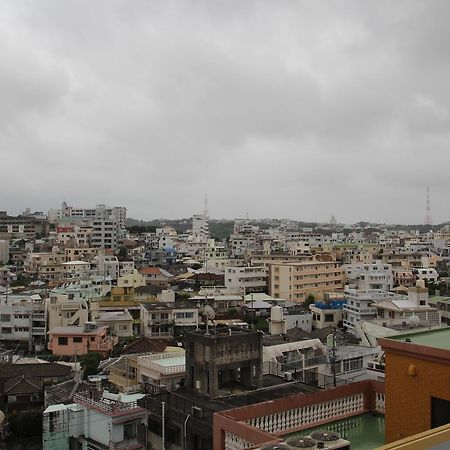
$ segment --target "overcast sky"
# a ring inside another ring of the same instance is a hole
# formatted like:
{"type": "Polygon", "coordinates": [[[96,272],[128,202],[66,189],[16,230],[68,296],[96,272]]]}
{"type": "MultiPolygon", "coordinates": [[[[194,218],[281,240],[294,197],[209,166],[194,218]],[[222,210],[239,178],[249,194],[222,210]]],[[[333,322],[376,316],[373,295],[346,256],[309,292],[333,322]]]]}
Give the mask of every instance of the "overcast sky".
{"type": "Polygon", "coordinates": [[[426,184],[430,185],[433,223],[449,220],[448,199],[450,188],[450,1],[397,1],[278,1],[62,0],[3,0],[0,9],[0,208],[16,214],[27,207],[45,211],[66,201],[76,207],[92,207],[99,203],[127,206],[129,216],[140,219],[188,217],[202,210],[206,191],[212,218],[272,217],[327,221],[333,213],[340,222],[364,220],[392,223],[423,223],[426,212],[426,184]]]}

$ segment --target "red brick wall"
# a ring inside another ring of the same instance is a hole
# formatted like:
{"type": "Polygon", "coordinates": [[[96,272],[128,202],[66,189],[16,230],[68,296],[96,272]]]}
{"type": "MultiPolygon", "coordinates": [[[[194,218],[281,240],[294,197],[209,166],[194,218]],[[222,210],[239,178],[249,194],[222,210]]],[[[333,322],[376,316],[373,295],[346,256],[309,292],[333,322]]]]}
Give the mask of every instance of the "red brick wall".
{"type": "Polygon", "coordinates": [[[427,430],[431,428],[431,397],[437,397],[450,401],[450,362],[431,361],[406,354],[402,355],[395,352],[386,351],[386,371],[385,380],[386,402],[385,422],[387,443],[395,441],[427,430]],[[416,372],[415,376],[409,375],[409,370],[416,372]]]}

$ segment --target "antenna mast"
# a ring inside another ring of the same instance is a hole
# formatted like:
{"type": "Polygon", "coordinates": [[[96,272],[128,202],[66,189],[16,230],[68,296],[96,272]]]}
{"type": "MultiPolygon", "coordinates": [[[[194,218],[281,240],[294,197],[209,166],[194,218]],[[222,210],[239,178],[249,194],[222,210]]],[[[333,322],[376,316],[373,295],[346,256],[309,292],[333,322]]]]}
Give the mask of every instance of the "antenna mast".
{"type": "Polygon", "coordinates": [[[207,218],[209,214],[208,207],[208,202],[207,193],[205,193],[204,206],[204,214],[207,218]]]}
{"type": "Polygon", "coordinates": [[[425,225],[432,225],[432,220],[430,204],[430,192],[429,185],[427,185],[427,193],[426,204],[426,208],[425,225]]]}

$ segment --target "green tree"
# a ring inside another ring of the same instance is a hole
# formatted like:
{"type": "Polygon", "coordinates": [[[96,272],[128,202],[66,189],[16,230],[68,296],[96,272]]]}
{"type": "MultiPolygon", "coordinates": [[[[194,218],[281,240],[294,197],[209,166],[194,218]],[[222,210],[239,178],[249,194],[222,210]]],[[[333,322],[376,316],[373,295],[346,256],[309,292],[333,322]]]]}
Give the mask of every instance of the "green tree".
{"type": "Polygon", "coordinates": [[[84,371],[84,380],[90,375],[96,375],[98,372],[98,366],[100,362],[101,358],[99,353],[91,352],[87,354],[80,357],[80,364],[84,371]]]}

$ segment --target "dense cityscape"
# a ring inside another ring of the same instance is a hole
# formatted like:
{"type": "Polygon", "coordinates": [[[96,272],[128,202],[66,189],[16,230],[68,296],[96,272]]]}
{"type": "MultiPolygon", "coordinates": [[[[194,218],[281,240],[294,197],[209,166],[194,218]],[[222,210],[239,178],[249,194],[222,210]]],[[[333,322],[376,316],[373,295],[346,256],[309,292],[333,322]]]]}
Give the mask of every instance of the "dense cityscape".
{"type": "Polygon", "coordinates": [[[332,217],[328,223],[305,223],[284,219],[210,221],[206,198],[203,212],[187,219],[145,222],[128,218],[126,206],[71,207],[67,202],[44,213],[28,209],[16,217],[0,211],[0,339],[1,439],[6,448],[22,448],[24,439],[31,448],[56,449],[189,449],[210,450],[323,448],[338,449],[409,448],[383,445],[448,423],[447,375],[450,358],[450,296],[449,289],[450,225],[433,226],[428,199],[424,226],[408,226],[361,223],[345,226],[332,217]]]}
{"type": "Polygon", "coordinates": [[[224,0],[1,0],[0,15],[0,450],[450,450],[450,216],[448,207],[450,154],[450,2],[446,0],[224,0]]]}

